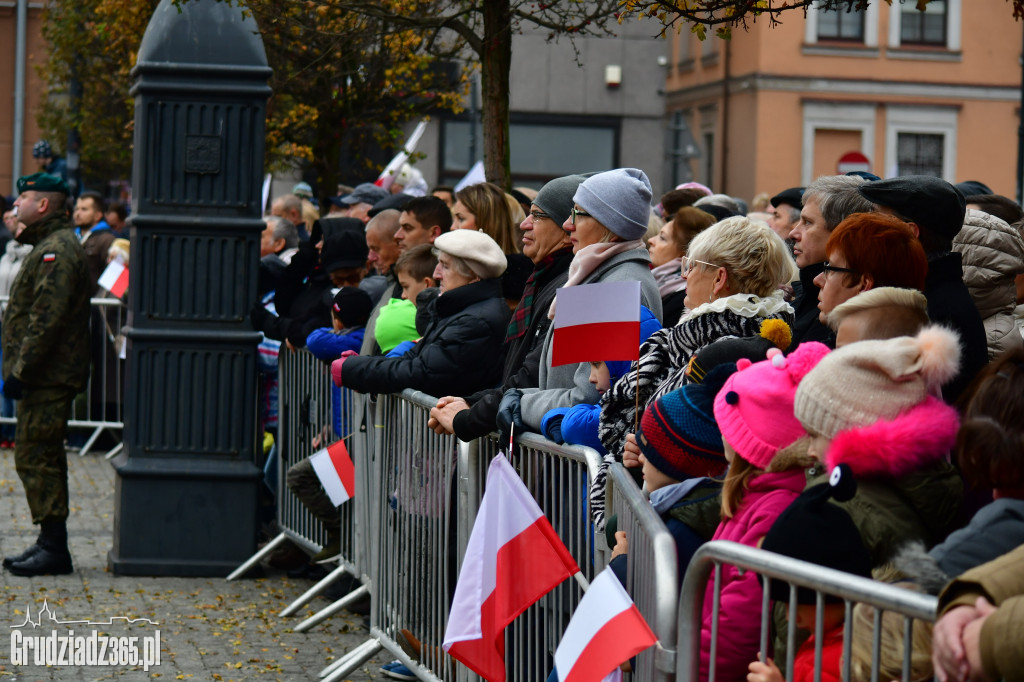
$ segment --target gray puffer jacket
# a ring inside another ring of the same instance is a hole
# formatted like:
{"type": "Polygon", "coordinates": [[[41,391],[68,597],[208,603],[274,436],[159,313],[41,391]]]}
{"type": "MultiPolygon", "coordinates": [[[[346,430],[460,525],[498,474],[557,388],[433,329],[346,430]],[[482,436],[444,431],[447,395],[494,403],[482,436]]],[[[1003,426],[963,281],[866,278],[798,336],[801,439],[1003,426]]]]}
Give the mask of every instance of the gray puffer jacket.
{"type": "Polygon", "coordinates": [[[1024,345],[1024,341],[1016,328],[1014,317],[1016,302],[1015,276],[1024,272],[1024,241],[1019,230],[996,217],[977,210],[967,210],[963,230],[954,238],[953,249],[962,255],[964,281],[984,321],[990,360],[1004,351],[1024,345]]]}

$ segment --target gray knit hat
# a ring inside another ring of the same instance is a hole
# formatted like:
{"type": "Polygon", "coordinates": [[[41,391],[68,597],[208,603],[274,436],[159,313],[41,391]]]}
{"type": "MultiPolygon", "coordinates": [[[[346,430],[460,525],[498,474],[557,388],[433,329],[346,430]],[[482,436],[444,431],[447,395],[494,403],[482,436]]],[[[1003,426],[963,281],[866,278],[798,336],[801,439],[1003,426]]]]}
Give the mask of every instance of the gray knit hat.
{"type": "Polygon", "coordinates": [[[570,175],[551,180],[538,192],[531,202],[539,208],[560,226],[568,219],[573,205],[573,197],[581,183],[586,179],[584,175],[570,175]]]}
{"type": "Polygon", "coordinates": [[[577,204],[613,233],[625,240],[641,239],[647,230],[651,210],[652,188],[647,176],[642,170],[631,168],[621,168],[594,175],[586,179],[578,188],[573,198],[577,204]]]}

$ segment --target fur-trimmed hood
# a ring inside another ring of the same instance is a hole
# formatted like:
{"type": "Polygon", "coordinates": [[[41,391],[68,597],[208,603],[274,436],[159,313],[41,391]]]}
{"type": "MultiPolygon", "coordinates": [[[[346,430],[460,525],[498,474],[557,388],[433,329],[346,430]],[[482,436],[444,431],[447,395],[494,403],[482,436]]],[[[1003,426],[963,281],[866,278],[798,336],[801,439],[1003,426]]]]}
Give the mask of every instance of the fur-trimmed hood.
{"type": "Polygon", "coordinates": [[[826,454],[826,463],[829,470],[843,463],[849,465],[855,476],[870,478],[900,478],[944,458],[954,445],[959,426],[959,416],[956,410],[930,395],[921,403],[890,420],[880,420],[866,427],[840,431],[832,441],[826,454]]]}

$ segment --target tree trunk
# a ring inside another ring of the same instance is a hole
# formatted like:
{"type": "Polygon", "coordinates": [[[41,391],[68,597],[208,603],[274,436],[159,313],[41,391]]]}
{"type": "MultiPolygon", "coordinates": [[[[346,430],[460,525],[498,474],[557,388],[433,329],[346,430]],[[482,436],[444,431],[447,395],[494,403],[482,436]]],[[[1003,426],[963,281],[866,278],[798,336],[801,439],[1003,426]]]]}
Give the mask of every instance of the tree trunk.
{"type": "Polygon", "coordinates": [[[511,187],[509,129],[509,87],[511,63],[511,12],[509,0],[486,0],[483,4],[483,37],[481,54],[482,76],[482,114],[484,169],[487,180],[507,190],[511,187]]]}

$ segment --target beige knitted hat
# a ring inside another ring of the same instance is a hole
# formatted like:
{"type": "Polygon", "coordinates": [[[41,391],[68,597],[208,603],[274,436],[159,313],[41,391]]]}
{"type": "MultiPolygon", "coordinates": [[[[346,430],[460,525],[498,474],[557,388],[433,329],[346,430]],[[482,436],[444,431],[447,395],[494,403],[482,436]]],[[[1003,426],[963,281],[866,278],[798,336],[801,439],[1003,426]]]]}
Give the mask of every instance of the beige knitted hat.
{"type": "Polygon", "coordinates": [[[797,389],[794,401],[794,413],[806,430],[833,439],[840,431],[867,426],[881,420],[891,420],[904,411],[919,404],[958,372],[960,359],[959,337],[952,331],[939,326],[930,326],[921,330],[917,336],[857,342],[833,351],[804,377],[797,389]]]}

